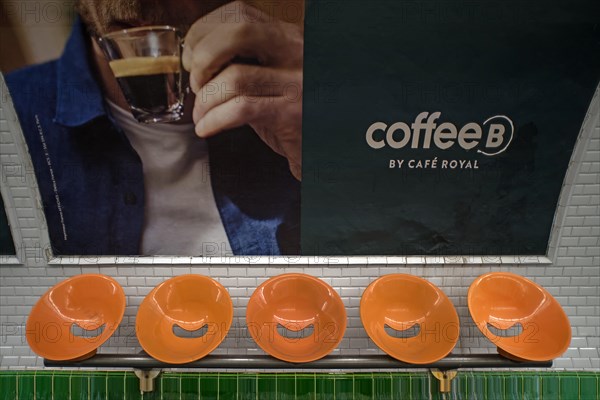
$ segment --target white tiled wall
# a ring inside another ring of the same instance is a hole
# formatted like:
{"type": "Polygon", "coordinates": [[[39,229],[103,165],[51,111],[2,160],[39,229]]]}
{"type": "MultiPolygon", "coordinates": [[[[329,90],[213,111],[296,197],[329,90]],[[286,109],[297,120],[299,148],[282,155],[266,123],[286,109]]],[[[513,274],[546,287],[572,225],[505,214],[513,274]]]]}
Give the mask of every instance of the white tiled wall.
{"type": "Polygon", "coordinates": [[[312,258],[303,260],[304,264],[282,265],[256,264],[255,259],[248,259],[242,264],[228,266],[213,260],[213,264],[193,265],[189,259],[178,260],[174,266],[171,259],[156,259],[153,265],[135,263],[142,259],[130,259],[130,264],[97,266],[94,262],[113,262],[115,257],[98,260],[73,258],[63,259],[61,265],[48,265],[44,258],[44,249],[47,245],[47,235],[36,226],[40,216],[31,198],[31,170],[19,158],[19,145],[9,131],[11,110],[2,102],[0,126],[2,187],[10,216],[18,218],[17,223],[21,228],[17,243],[19,256],[25,265],[5,265],[13,260],[5,258],[0,269],[0,368],[40,367],[43,361],[29,350],[24,336],[24,326],[31,307],[46,290],[63,279],[81,273],[102,273],[116,278],[124,288],[128,302],[124,319],[118,333],[101,348],[102,352],[134,353],[140,350],[134,332],[136,310],[144,296],[157,284],[170,277],[190,273],[208,275],[216,279],[229,289],[235,306],[234,323],[227,339],[214,353],[247,354],[262,353],[244,330],[245,306],[253,290],[268,277],[285,272],[303,272],[322,278],[340,292],[347,309],[349,320],[346,334],[336,354],[371,354],[380,352],[368,338],[360,323],[358,306],[363,289],[372,281],[381,275],[398,272],[413,274],[428,279],[443,289],[456,306],[461,320],[461,337],[455,353],[495,352],[494,347],[479,332],[471,321],[466,304],[468,286],[476,277],[486,272],[503,270],[523,275],[542,285],[562,304],[571,322],[573,338],[570,348],[563,357],[555,361],[555,367],[573,369],[600,369],[599,349],[600,341],[600,136],[598,93],[588,114],[571,162],[558,207],[548,255],[552,263],[545,264],[533,258],[517,264],[511,257],[492,259],[472,258],[468,260],[453,258],[444,263],[419,258],[401,259],[405,263],[387,264],[386,258],[355,259],[331,258],[326,265],[314,265],[312,258]]]}

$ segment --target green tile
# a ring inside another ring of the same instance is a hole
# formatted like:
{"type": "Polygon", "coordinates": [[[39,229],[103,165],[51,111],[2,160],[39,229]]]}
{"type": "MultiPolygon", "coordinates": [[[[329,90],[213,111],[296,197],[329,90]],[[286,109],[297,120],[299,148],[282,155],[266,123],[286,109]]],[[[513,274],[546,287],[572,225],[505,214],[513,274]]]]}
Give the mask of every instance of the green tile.
{"type": "MultiPolygon", "coordinates": [[[[425,372],[401,373],[310,374],[306,373],[252,374],[179,373],[163,372],[156,381],[156,392],[144,394],[144,400],[161,399],[198,399],[200,390],[202,399],[245,400],[263,399],[294,400],[375,399],[379,400],[420,399],[441,400],[438,381],[425,372]]],[[[598,389],[600,374],[591,372],[530,372],[526,371],[498,372],[477,372],[459,371],[458,376],[452,382],[452,394],[443,398],[450,400],[472,399],[577,400],[598,400],[600,394],[598,389]]],[[[61,399],[112,400],[141,399],[138,379],[132,372],[78,371],[37,371],[0,372],[0,400],[11,399],[61,399]]]]}
{"type": "Polygon", "coordinates": [[[429,379],[427,375],[424,374],[410,375],[410,381],[411,399],[429,399],[430,395],[429,390],[429,379]]]}
{"type": "Polygon", "coordinates": [[[35,399],[52,399],[52,374],[49,374],[43,371],[38,371],[34,374],[35,384],[35,399]]]}
{"type": "Polygon", "coordinates": [[[120,400],[124,399],[125,395],[125,387],[126,373],[109,373],[106,378],[106,382],[108,390],[107,395],[107,400],[120,400]]]}
{"type": "Polygon", "coordinates": [[[55,371],[52,376],[52,381],[54,396],[55,399],[70,399],[70,379],[71,373],[67,372],[59,371],[55,371]]]}
{"type": "Polygon", "coordinates": [[[560,389],[558,376],[554,374],[543,374],[542,377],[542,399],[550,400],[554,400],[559,399],[559,391],[560,389]]]}
{"type": "Polygon", "coordinates": [[[335,392],[335,379],[332,375],[331,377],[324,374],[318,374],[316,378],[316,400],[335,400],[334,390],[335,392]]]}
{"type": "Polygon", "coordinates": [[[600,393],[598,391],[598,378],[600,374],[595,375],[591,374],[580,376],[580,400],[596,400],[600,397],[600,393]]]}
{"type": "Polygon", "coordinates": [[[277,389],[277,400],[295,400],[296,394],[296,380],[295,375],[279,374],[276,375],[277,389]]]}
{"type": "MultiPolygon", "coordinates": [[[[450,390],[451,390],[453,400],[461,400],[468,399],[467,391],[469,387],[468,377],[466,373],[459,373],[451,382],[450,390]]],[[[432,384],[431,389],[433,393],[439,393],[440,387],[440,381],[433,376],[431,380],[432,384]]]]}
{"type": "Polygon", "coordinates": [[[72,373],[70,380],[70,391],[71,399],[84,399],[88,398],[89,381],[89,377],[80,373],[72,373]]]}
{"type": "Polygon", "coordinates": [[[180,376],[177,374],[166,374],[160,377],[160,386],[159,390],[161,394],[161,397],[168,399],[171,398],[179,398],[180,390],[180,376]]]}
{"type": "Polygon", "coordinates": [[[277,385],[274,374],[259,374],[258,379],[257,385],[258,391],[258,399],[261,400],[271,400],[271,399],[275,400],[277,396],[276,386],[277,385]]]}
{"type": "Polygon", "coordinates": [[[17,382],[18,376],[17,374],[2,372],[4,373],[0,373],[0,386],[3,390],[0,390],[0,399],[5,400],[14,400],[17,396],[17,382]]]}
{"type": "Polygon", "coordinates": [[[299,374],[296,377],[296,400],[316,400],[316,374],[309,375],[299,374]]]}
{"type": "Polygon", "coordinates": [[[361,400],[371,400],[373,397],[374,387],[373,389],[374,384],[373,375],[369,374],[361,375],[354,375],[354,399],[361,400]]]}
{"type": "Polygon", "coordinates": [[[477,374],[470,372],[465,372],[459,371],[457,375],[462,375],[462,374],[466,375],[467,382],[468,386],[467,388],[467,392],[471,399],[476,398],[481,398],[486,391],[486,375],[477,374]]]}
{"type": "Polygon", "coordinates": [[[221,374],[219,377],[219,400],[236,400],[237,396],[237,374],[221,374]]]}
{"type": "Polygon", "coordinates": [[[254,400],[257,398],[258,384],[258,374],[240,374],[238,377],[238,400],[254,400]]]}
{"type": "MultiPolygon", "coordinates": [[[[432,372],[428,372],[426,375],[428,380],[428,388],[430,395],[430,399],[433,400],[437,400],[441,399],[440,394],[439,387],[439,383],[438,379],[434,377],[431,373],[432,372]]],[[[444,396],[444,400],[448,398],[454,400],[455,400],[451,393],[445,397],[444,396]]],[[[454,379],[451,384],[451,388],[453,387],[456,381],[456,379],[454,379]]]]}
{"type": "Polygon", "coordinates": [[[392,400],[392,378],[391,374],[375,374],[373,378],[373,398],[381,400],[392,400]]]}
{"type": "Polygon", "coordinates": [[[505,388],[504,398],[508,400],[518,400],[522,399],[523,389],[523,383],[522,376],[516,373],[505,374],[504,386],[505,388]]]}
{"type": "Polygon", "coordinates": [[[463,382],[463,386],[461,391],[460,391],[464,399],[470,399],[477,398],[477,394],[476,392],[477,386],[475,382],[476,380],[475,376],[471,372],[458,371],[457,377],[461,377],[463,382]]]}
{"type": "Polygon", "coordinates": [[[579,380],[578,376],[569,374],[560,374],[559,377],[559,386],[560,400],[579,400],[579,380]]]}
{"type": "Polygon", "coordinates": [[[541,391],[542,385],[542,380],[540,376],[532,374],[527,374],[523,379],[523,400],[539,400],[541,397],[542,389],[541,391]]]}
{"type": "MultiPolygon", "coordinates": [[[[461,393],[462,398],[484,398],[487,393],[488,389],[488,375],[470,371],[470,372],[463,371],[459,370],[457,375],[457,379],[460,378],[462,380],[461,393]]],[[[498,380],[499,384],[498,385],[504,384],[502,377],[498,380]]]]}
{"type": "Polygon", "coordinates": [[[392,398],[395,400],[401,399],[399,400],[410,399],[411,397],[411,391],[410,378],[409,374],[392,374],[392,398]]]}
{"type": "Polygon", "coordinates": [[[335,378],[335,389],[334,387],[335,393],[335,400],[352,400],[354,397],[354,386],[353,377],[350,375],[340,375],[335,378]]]}
{"type": "Polygon", "coordinates": [[[89,376],[90,381],[89,388],[89,400],[103,400],[107,398],[108,389],[107,384],[107,380],[108,372],[98,372],[100,371],[94,373],[89,376]]]}
{"type": "Polygon", "coordinates": [[[34,378],[33,374],[24,373],[20,373],[17,380],[18,383],[17,388],[18,399],[28,400],[34,398],[34,378]]]}
{"type": "Polygon", "coordinates": [[[185,374],[181,376],[181,400],[197,400],[199,397],[199,374],[185,374]]]}
{"type": "Polygon", "coordinates": [[[141,399],[140,386],[139,380],[136,375],[132,372],[127,372],[124,379],[124,400],[136,400],[141,399]]]}
{"type": "Polygon", "coordinates": [[[504,400],[504,392],[505,388],[504,379],[504,375],[500,374],[491,374],[486,377],[486,400],[504,400]]]}
{"type": "Polygon", "coordinates": [[[217,399],[219,395],[219,378],[217,374],[212,375],[208,374],[204,374],[200,376],[200,385],[201,399],[206,400],[217,399]]]}
{"type": "MultiPolygon", "coordinates": [[[[451,380],[450,385],[450,391],[453,400],[461,400],[470,398],[469,391],[474,384],[471,382],[475,379],[468,372],[459,371],[457,375],[451,380]]],[[[440,390],[441,382],[436,378],[432,375],[430,380],[431,382],[431,397],[436,400],[440,398],[440,390]]]]}

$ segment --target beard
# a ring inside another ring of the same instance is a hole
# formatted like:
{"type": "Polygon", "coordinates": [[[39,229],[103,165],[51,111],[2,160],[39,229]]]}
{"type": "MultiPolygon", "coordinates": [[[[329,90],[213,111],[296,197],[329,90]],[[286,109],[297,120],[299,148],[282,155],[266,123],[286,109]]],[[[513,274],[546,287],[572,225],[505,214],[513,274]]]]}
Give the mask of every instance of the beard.
{"type": "Polygon", "coordinates": [[[207,0],[203,1],[195,0],[188,1],[150,0],[77,0],[75,4],[76,9],[91,34],[95,36],[101,36],[112,31],[140,26],[161,25],[169,25],[177,27],[184,35],[196,20],[207,13],[230,1],[228,0],[207,0]]]}

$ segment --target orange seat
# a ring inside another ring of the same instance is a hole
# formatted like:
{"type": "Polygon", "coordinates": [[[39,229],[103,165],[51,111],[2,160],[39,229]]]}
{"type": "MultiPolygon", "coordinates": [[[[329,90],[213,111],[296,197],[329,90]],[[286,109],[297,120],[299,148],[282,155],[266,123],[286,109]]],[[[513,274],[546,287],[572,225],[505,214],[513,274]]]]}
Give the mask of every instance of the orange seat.
{"type": "Polygon", "coordinates": [[[340,297],[334,289],[326,283],[310,275],[295,273],[288,273],[271,278],[258,287],[251,296],[247,307],[246,318],[249,332],[258,345],[267,353],[281,360],[296,363],[310,362],[322,358],[336,348],[343,337],[347,323],[344,305],[340,297]]]}
{"type": "Polygon", "coordinates": [[[37,355],[52,360],[66,360],[85,359],[95,355],[97,348],[101,345],[114,333],[122,319],[125,309],[125,296],[122,288],[115,280],[107,276],[95,274],[85,274],[72,277],[59,283],[47,291],[38,301],[33,308],[28,318],[26,326],[26,337],[30,347],[37,355]]]}
{"type": "Polygon", "coordinates": [[[450,353],[457,343],[459,332],[459,321],[457,313],[451,301],[437,286],[421,278],[404,274],[392,274],[381,277],[370,284],[363,293],[360,304],[360,317],[366,332],[379,348],[391,356],[401,361],[414,364],[427,364],[440,360],[450,353]]]}
{"type": "Polygon", "coordinates": [[[145,298],[139,308],[136,319],[136,334],[143,349],[151,356],[160,361],[175,364],[188,363],[204,357],[216,348],[224,339],[231,325],[233,317],[233,305],[227,290],[218,282],[208,277],[199,275],[181,275],[167,280],[156,286],[145,298]]]}
{"type": "Polygon", "coordinates": [[[468,292],[468,307],[473,320],[484,335],[498,347],[499,353],[513,359],[540,361],[548,361],[560,356],[567,350],[571,340],[571,328],[567,317],[559,303],[544,289],[535,283],[521,276],[512,273],[502,272],[495,272],[482,275],[475,280],[471,285],[468,292]],[[521,332],[515,336],[505,336],[502,331],[512,328],[516,334],[515,327],[519,323],[521,332]],[[495,334],[492,330],[497,330],[495,334]]]}

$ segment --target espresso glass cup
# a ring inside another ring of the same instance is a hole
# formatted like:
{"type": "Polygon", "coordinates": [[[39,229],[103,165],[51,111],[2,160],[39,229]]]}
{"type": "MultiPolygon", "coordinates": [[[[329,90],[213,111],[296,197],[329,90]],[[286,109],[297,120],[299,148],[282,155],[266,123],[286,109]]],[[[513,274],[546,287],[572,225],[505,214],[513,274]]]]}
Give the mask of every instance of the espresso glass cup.
{"type": "Polygon", "coordinates": [[[98,41],[109,62],[112,71],[131,109],[132,114],[141,123],[160,123],[176,121],[182,117],[183,113],[184,90],[182,80],[183,71],[181,59],[182,45],[182,35],[176,28],[169,26],[150,26],[123,30],[111,33],[101,37],[98,41]]]}

